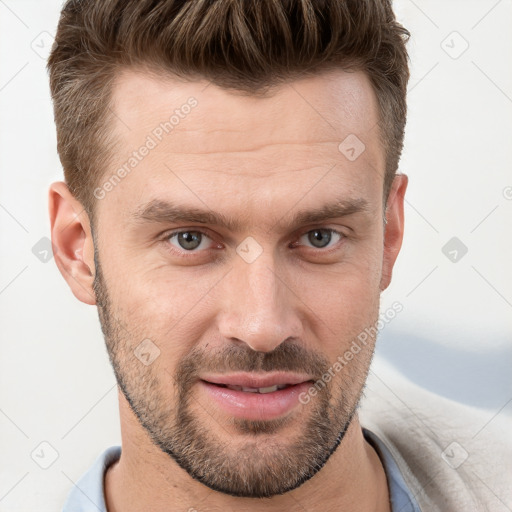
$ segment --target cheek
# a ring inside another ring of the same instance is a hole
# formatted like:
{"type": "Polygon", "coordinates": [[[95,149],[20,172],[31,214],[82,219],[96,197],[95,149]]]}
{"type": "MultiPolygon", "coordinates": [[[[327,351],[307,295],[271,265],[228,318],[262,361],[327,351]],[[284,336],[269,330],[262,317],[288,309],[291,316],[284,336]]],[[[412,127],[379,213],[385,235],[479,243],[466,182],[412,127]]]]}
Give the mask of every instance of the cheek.
{"type": "Polygon", "coordinates": [[[315,332],[317,339],[322,340],[323,348],[330,358],[334,358],[360,334],[366,328],[374,324],[378,316],[379,309],[380,291],[379,285],[381,264],[378,251],[374,251],[341,266],[336,270],[321,269],[314,271],[303,271],[298,274],[294,284],[294,290],[300,290],[301,301],[308,306],[313,313],[310,317],[316,326],[315,332]]]}
{"type": "Polygon", "coordinates": [[[173,267],[165,262],[154,263],[135,258],[131,260],[126,259],[124,264],[112,269],[112,282],[115,282],[115,290],[117,302],[131,319],[145,322],[167,323],[179,320],[201,300],[215,284],[215,278],[202,271],[198,272],[191,268],[181,267],[173,267]]]}
{"type": "Polygon", "coordinates": [[[172,270],[167,266],[159,268],[131,268],[129,272],[121,272],[121,268],[112,272],[112,281],[116,284],[109,289],[115,309],[116,316],[121,319],[129,332],[132,343],[136,344],[142,340],[148,338],[156,343],[169,364],[190,352],[197,341],[211,325],[213,312],[210,295],[219,281],[216,271],[200,275],[183,269],[172,270]]]}
{"type": "Polygon", "coordinates": [[[346,252],[341,256],[340,261],[332,265],[305,265],[297,272],[290,272],[289,277],[296,283],[297,289],[302,290],[314,300],[323,299],[316,304],[330,303],[339,304],[346,301],[351,302],[364,301],[379,291],[382,263],[382,247],[377,240],[373,241],[368,240],[347,248],[346,252]]]}

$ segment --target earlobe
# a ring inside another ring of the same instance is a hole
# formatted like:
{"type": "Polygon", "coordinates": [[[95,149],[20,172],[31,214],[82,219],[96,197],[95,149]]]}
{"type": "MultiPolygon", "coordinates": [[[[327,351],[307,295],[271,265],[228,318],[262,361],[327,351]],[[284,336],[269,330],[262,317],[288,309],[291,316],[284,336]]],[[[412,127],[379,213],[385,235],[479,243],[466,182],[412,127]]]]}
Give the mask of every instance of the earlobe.
{"type": "Polygon", "coordinates": [[[64,182],[55,182],[49,188],[49,211],[51,226],[51,233],[52,243],[56,249],[54,256],[55,261],[61,273],[76,297],[81,301],[90,305],[95,305],[96,301],[93,286],[95,272],[94,263],[94,247],[89,218],[81,203],[75,199],[64,182]]]}
{"type": "Polygon", "coordinates": [[[382,272],[380,286],[380,290],[383,291],[388,287],[391,281],[393,268],[395,262],[398,256],[402,243],[404,231],[404,198],[408,183],[408,177],[404,174],[397,174],[394,179],[389,195],[386,210],[386,218],[387,222],[385,228],[382,272]]]}

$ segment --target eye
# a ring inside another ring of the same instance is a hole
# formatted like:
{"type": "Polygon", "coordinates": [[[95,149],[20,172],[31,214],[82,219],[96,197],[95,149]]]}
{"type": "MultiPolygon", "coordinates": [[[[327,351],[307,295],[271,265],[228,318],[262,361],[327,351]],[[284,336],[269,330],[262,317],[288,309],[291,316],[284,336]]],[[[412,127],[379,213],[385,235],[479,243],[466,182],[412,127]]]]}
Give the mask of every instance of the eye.
{"type": "Polygon", "coordinates": [[[189,231],[181,231],[172,233],[166,237],[170,244],[182,251],[184,250],[188,252],[198,252],[197,249],[208,249],[208,244],[206,241],[211,239],[207,235],[200,231],[187,230],[189,231]]]}
{"type": "MultiPolygon", "coordinates": [[[[172,250],[183,255],[185,253],[197,253],[211,249],[214,242],[208,235],[201,231],[197,230],[182,230],[169,233],[163,238],[164,242],[172,246],[172,250]]],[[[333,229],[327,228],[316,228],[302,235],[292,246],[304,246],[319,250],[335,248],[336,244],[344,239],[345,235],[333,229]]]]}
{"type": "Polygon", "coordinates": [[[342,239],[344,235],[335,230],[331,229],[324,228],[320,228],[309,231],[300,237],[299,242],[305,239],[307,243],[310,243],[313,248],[318,249],[323,249],[330,246],[329,245],[334,239],[334,244],[330,245],[334,245],[342,239]]]}

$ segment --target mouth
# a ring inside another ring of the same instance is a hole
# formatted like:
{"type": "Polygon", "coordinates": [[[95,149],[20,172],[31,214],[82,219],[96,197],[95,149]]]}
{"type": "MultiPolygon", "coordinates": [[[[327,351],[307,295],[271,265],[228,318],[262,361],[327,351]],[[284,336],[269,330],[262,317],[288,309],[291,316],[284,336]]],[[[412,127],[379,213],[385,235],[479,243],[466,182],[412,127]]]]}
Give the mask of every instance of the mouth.
{"type": "Polygon", "coordinates": [[[204,376],[200,381],[201,388],[207,393],[209,401],[213,401],[222,411],[232,417],[256,420],[269,420],[281,417],[291,413],[299,404],[299,395],[307,390],[313,382],[312,376],[286,373],[282,372],[269,375],[247,374],[215,375],[204,376]]]}

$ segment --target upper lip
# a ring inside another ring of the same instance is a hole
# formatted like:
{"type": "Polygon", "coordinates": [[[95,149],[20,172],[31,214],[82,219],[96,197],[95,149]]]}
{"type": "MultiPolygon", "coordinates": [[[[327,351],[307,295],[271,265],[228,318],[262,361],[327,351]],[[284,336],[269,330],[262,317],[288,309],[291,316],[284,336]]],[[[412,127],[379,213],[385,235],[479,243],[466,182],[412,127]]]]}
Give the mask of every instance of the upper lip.
{"type": "Polygon", "coordinates": [[[294,385],[313,380],[313,378],[305,374],[301,374],[285,372],[271,373],[267,372],[266,374],[244,373],[240,373],[209,375],[202,376],[201,379],[214,384],[231,385],[253,388],[261,388],[270,387],[276,385],[294,385]]]}

